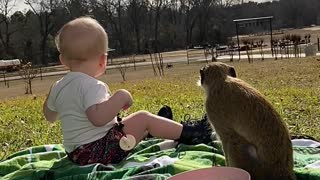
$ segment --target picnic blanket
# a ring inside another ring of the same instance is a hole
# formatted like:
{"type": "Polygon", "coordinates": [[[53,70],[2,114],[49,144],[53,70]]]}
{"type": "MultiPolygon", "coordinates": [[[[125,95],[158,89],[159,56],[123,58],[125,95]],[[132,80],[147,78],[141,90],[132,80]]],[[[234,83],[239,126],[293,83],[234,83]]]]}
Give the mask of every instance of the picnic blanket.
{"type": "MultiPolygon", "coordinates": [[[[95,164],[83,166],[79,166],[68,160],[61,144],[56,144],[32,147],[11,155],[7,160],[0,162],[0,179],[57,179],[61,180],[74,179],[124,179],[128,180],[143,179],[147,179],[164,180],[173,175],[186,171],[214,166],[225,166],[224,158],[220,143],[217,141],[209,145],[202,144],[196,145],[190,145],[178,144],[174,141],[168,140],[151,139],[146,141],[142,141],[124,161],[119,164],[101,165],[103,164],[95,164]]],[[[294,148],[295,172],[299,180],[320,180],[320,165],[316,163],[320,162],[320,148],[301,145],[297,144],[294,148]]]]}

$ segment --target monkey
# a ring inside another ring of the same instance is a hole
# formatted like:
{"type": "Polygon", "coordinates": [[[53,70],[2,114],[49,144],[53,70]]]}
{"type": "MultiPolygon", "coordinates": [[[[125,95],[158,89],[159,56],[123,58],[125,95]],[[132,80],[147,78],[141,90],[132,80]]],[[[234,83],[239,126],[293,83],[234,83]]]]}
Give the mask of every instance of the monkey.
{"type": "Polygon", "coordinates": [[[251,179],[256,180],[296,180],[293,168],[293,153],[292,144],[288,129],[278,113],[267,99],[257,90],[244,81],[238,78],[234,67],[221,62],[214,62],[205,66],[200,69],[200,83],[206,95],[205,107],[209,122],[221,140],[227,166],[240,168],[246,170],[251,175],[251,179]]]}

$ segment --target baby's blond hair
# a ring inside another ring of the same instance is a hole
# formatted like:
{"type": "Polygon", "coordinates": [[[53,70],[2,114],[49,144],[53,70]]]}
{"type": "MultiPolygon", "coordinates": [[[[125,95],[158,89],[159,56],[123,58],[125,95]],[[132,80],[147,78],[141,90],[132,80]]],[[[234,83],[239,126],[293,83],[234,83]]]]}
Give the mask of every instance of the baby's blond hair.
{"type": "Polygon", "coordinates": [[[66,61],[71,60],[76,60],[83,61],[100,55],[107,52],[108,46],[108,38],[107,34],[102,26],[96,20],[89,17],[80,17],[69,22],[62,27],[58,33],[55,40],[56,44],[58,50],[62,56],[66,61]]]}

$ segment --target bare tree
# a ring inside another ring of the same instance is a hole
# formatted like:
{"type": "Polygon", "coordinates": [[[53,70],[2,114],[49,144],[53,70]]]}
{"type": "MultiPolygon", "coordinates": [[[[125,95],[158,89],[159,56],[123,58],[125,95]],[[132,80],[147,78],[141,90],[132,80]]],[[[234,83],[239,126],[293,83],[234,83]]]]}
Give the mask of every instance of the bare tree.
{"type": "Polygon", "coordinates": [[[125,80],[126,82],[126,73],[129,66],[128,65],[126,62],[125,62],[118,64],[117,67],[120,72],[121,76],[124,82],[125,80]]]}
{"type": "Polygon", "coordinates": [[[165,12],[164,16],[167,16],[167,21],[170,25],[167,29],[172,35],[170,39],[170,40],[166,41],[171,44],[171,47],[177,47],[177,42],[179,42],[178,38],[182,29],[181,30],[182,24],[182,20],[180,12],[180,7],[179,0],[169,0],[168,3],[167,7],[168,7],[166,12],[165,12]]]}
{"type": "Polygon", "coordinates": [[[112,34],[119,45],[119,50],[121,54],[125,54],[126,51],[125,46],[125,34],[123,30],[124,23],[123,22],[123,16],[125,13],[125,0],[100,0],[95,3],[91,1],[93,9],[93,13],[95,14],[96,18],[100,20],[101,23],[105,26],[110,25],[110,27],[113,33],[112,34]]]}
{"type": "Polygon", "coordinates": [[[209,26],[210,13],[212,13],[212,9],[216,4],[216,0],[180,0],[180,1],[182,7],[182,11],[185,15],[185,19],[186,39],[186,46],[190,46],[192,44],[193,30],[197,27],[199,31],[198,38],[198,43],[207,43],[209,26]]]}
{"type": "Polygon", "coordinates": [[[154,74],[156,77],[159,73],[160,78],[162,76],[164,76],[164,66],[162,53],[150,53],[150,57],[152,64],[154,74]]]}
{"type": "Polygon", "coordinates": [[[256,42],[257,46],[259,49],[259,50],[261,57],[262,62],[264,59],[264,53],[263,49],[264,41],[265,40],[261,39],[256,42]]]}
{"type": "Polygon", "coordinates": [[[228,47],[229,56],[230,54],[230,62],[233,62],[234,52],[235,42],[233,41],[231,39],[227,45],[228,47]]]}
{"type": "Polygon", "coordinates": [[[89,9],[88,10],[89,4],[90,3],[86,0],[61,0],[64,6],[68,12],[68,15],[69,13],[71,19],[73,19],[80,16],[87,15],[88,15],[89,9]]]}
{"type": "Polygon", "coordinates": [[[210,53],[211,55],[210,50],[210,49],[207,45],[204,49],[204,54],[206,62],[208,65],[208,60],[207,59],[209,55],[210,53]]]}
{"type": "Polygon", "coordinates": [[[145,15],[147,11],[147,6],[145,2],[141,0],[129,0],[128,3],[127,9],[129,18],[131,23],[132,24],[135,36],[136,44],[136,49],[137,53],[140,53],[141,51],[141,45],[140,47],[141,41],[141,27],[145,20],[145,15]]]}
{"type": "Polygon", "coordinates": [[[245,46],[246,53],[248,58],[248,62],[251,63],[252,62],[250,53],[250,49],[251,41],[247,39],[243,39],[242,42],[245,46]]]}
{"type": "Polygon", "coordinates": [[[153,59],[153,55],[150,51],[149,56],[150,54],[150,59],[151,61],[154,74],[154,76],[157,76],[157,73],[154,60],[153,59]]]}
{"type": "Polygon", "coordinates": [[[53,31],[54,27],[53,16],[53,10],[56,8],[60,1],[58,0],[25,0],[25,2],[31,9],[36,16],[37,16],[40,26],[39,30],[41,35],[41,41],[40,45],[41,55],[41,64],[46,65],[48,64],[48,51],[47,42],[49,35],[53,31]]]}
{"type": "Polygon", "coordinates": [[[7,74],[6,70],[3,69],[2,72],[3,80],[6,87],[7,85],[8,89],[10,85],[9,86],[9,82],[6,77],[6,72],[7,74]]]}
{"type": "Polygon", "coordinates": [[[35,68],[33,66],[31,62],[27,62],[26,64],[22,65],[20,71],[19,70],[19,75],[24,79],[25,85],[25,94],[32,94],[32,81],[38,74],[38,70],[35,68]]]}
{"type": "Polygon", "coordinates": [[[286,52],[285,47],[286,49],[285,45],[286,47],[286,44],[284,40],[285,39],[280,39],[282,40],[279,40],[278,44],[279,48],[280,58],[283,59],[283,56],[286,52]]]}
{"type": "Polygon", "coordinates": [[[3,23],[3,31],[1,27],[0,29],[0,39],[1,43],[4,48],[4,51],[6,55],[11,55],[12,53],[12,49],[10,45],[10,38],[12,34],[18,31],[18,29],[11,30],[9,29],[10,23],[10,15],[12,12],[12,10],[16,4],[16,0],[0,0],[0,27],[3,23]]]}
{"type": "Polygon", "coordinates": [[[167,0],[148,0],[149,7],[154,13],[154,41],[155,43],[154,48],[154,52],[157,53],[159,52],[159,43],[158,39],[159,33],[159,28],[160,18],[163,11],[163,10],[167,8],[167,0]]]}
{"type": "Polygon", "coordinates": [[[132,63],[133,63],[134,69],[135,71],[136,69],[136,54],[132,54],[134,55],[129,56],[129,62],[132,63]]]}
{"type": "Polygon", "coordinates": [[[239,0],[216,0],[216,4],[221,7],[226,8],[231,7],[231,6],[243,3],[243,1],[239,0]]]}
{"type": "Polygon", "coordinates": [[[215,0],[198,0],[196,5],[197,9],[198,24],[199,30],[199,40],[197,40],[201,43],[206,43],[208,39],[207,40],[208,36],[209,21],[208,21],[210,14],[211,11],[212,13],[212,7],[214,6],[215,0]]]}
{"type": "Polygon", "coordinates": [[[297,34],[293,34],[292,36],[291,34],[291,40],[294,46],[294,53],[295,57],[300,57],[299,44],[301,40],[301,36],[297,34]]]}
{"type": "Polygon", "coordinates": [[[163,58],[162,53],[155,53],[154,55],[156,63],[160,76],[164,76],[164,69],[163,58]]]}
{"type": "Polygon", "coordinates": [[[185,21],[186,39],[186,45],[187,47],[191,45],[192,43],[192,38],[193,30],[196,24],[197,17],[196,13],[197,13],[195,2],[194,0],[180,0],[181,8],[181,13],[182,13],[186,14],[185,21]]]}
{"type": "Polygon", "coordinates": [[[285,36],[284,34],[283,40],[284,38],[285,47],[284,45],[285,49],[285,53],[287,56],[287,58],[290,58],[290,49],[292,44],[291,43],[291,36],[292,38],[291,34],[286,34],[285,36]]]}
{"type": "MultiPolygon", "coordinates": [[[[275,60],[277,60],[279,51],[279,49],[281,54],[282,45],[285,49],[286,44],[285,46],[285,44],[280,44],[280,41],[278,39],[274,39],[271,41],[272,45],[271,47],[273,48],[272,50],[274,54],[275,60]]],[[[282,59],[282,54],[281,57],[282,59]]]]}
{"type": "Polygon", "coordinates": [[[217,60],[216,54],[215,51],[216,51],[214,47],[212,45],[210,49],[211,57],[211,62],[216,62],[217,60]]]}

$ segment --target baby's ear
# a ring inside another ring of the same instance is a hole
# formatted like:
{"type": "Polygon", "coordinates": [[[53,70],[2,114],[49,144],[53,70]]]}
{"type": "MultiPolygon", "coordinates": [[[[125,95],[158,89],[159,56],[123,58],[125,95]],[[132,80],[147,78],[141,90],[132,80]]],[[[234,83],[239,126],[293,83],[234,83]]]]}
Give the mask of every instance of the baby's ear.
{"type": "Polygon", "coordinates": [[[229,67],[229,75],[232,77],[236,78],[237,76],[236,77],[236,72],[234,68],[235,67],[229,67]]]}
{"type": "Polygon", "coordinates": [[[59,57],[60,63],[63,65],[68,66],[68,65],[65,60],[63,56],[63,55],[60,54],[59,57]]]}
{"type": "Polygon", "coordinates": [[[106,63],[107,59],[107,55],[106,54],[102,54],[100,57],[100,61],[98,61],[102,64],[106,63]]]}

